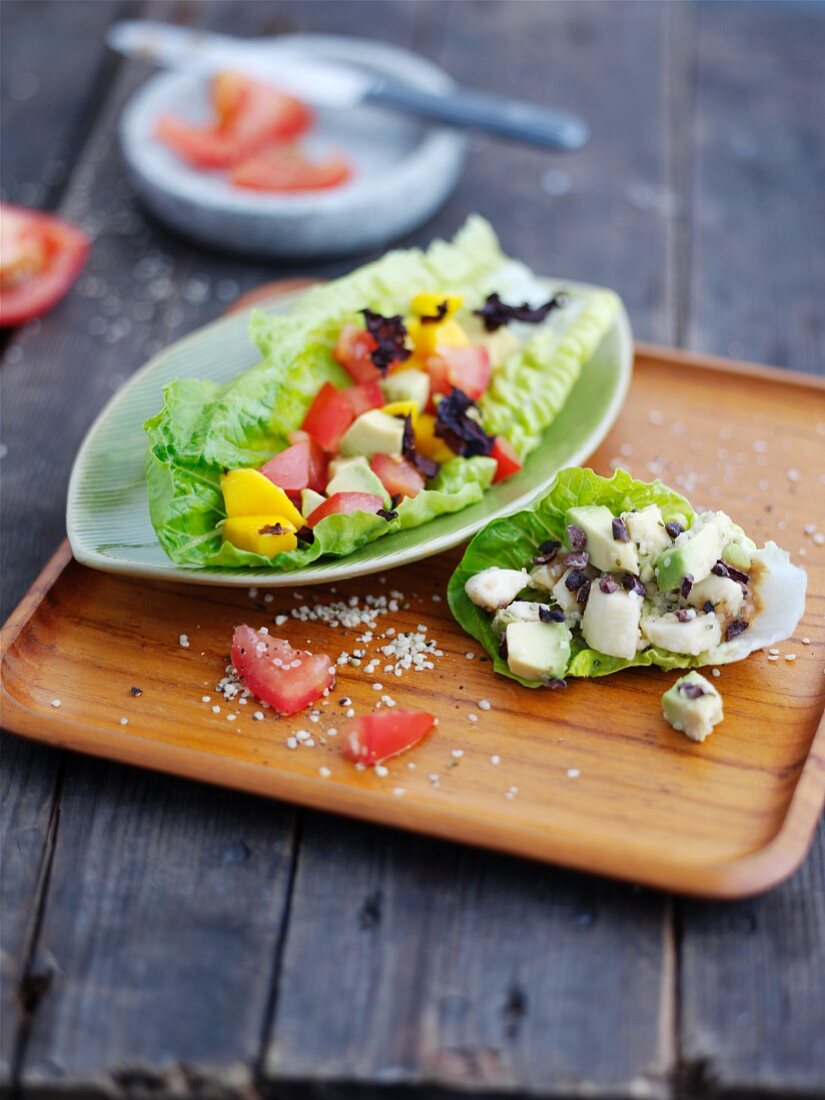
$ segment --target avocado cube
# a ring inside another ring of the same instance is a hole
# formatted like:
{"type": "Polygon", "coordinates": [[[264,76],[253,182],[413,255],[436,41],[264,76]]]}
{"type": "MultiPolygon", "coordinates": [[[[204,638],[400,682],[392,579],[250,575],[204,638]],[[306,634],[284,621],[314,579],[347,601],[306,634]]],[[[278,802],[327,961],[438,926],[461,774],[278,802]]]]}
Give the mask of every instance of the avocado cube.
{"type": "Polygon", "coordinates": [[[589,555],[591,564],[602,571],[614,571],[619,570],[638,574],[639,570],[638,552],[633,540],[624,541],[614,538],[613,526],[614,516],[607,506],[590,505],[571,508],[567,513],[566,524],[580,527],[584,531],[586,538],[585,548],[589,555]]]}
{"type": "Polygon", "coordinates": [[[403,419],[391,416],[377,408],[364,413],[355,420],[342,437],[339,446],[340,454],[345,457],[362,456],[369,458],[378,453],[401,456],[402,452],[404,425],[403,419]]]}
{"type": "Polygon", "coordinates": [[[379,384],[388,404],[409,401],[415,403],[421,412],[426,408],[430,392],[430,378],[426,372],[415,368],[406,368],[387,375],[379,384]]]}
{"type": "Polygon", "coordinates": [[[306,518],[318,507],[323,504],[326,498],[325,496],[309,488],[306,488],[301,491],[301,511],[304,518],[306,518]]]}
{"type": "Polygon", "coordinates": [[[380,496],[387,506],[390,502],[390,498],[382,482],[370,467],[365,458],[360,458],[341,466],[326,486],[326,492],[328,496],[341,492],[360,492],[380,496]]]}
{"type": "Polygon", "coordinates": [[[514,674],[528,680],[560,679],[564,676],[570,657],[570,631],[564,623],[546,623],[540,622],[513,622],[506,627],[507,665],[514,674]]]}
{"type": "Polygon", "coordinates": [[[723,708],[722,697],[713,684],[698,672],[692,671],[678,680],[662,697],[663,715],[675,730],[685,733],[690,739],[699,742],[703,741],[723,718],[723,708]]]}
{"type": "Polygon", "coordinates": [[[730,538],[733,523],[723,511],[704,513],[695,519],[692,527],[678,536],[674,544],[657,555],[655,570],[658,586],[661,591],[670,591],[678,588],[684,576],[691,576],[694,583],[705,579],[711,572],[713,566],[720,558],[723,550],[730,538]]]}

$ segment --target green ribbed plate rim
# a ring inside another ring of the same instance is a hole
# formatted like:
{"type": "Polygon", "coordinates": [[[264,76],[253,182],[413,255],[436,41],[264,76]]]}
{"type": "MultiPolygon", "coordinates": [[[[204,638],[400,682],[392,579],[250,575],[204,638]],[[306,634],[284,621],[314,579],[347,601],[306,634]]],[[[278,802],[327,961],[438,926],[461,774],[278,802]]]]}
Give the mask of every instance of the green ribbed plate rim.
{"type": "MultiPolygon", "coordinates": [[[[86,435],[73,466],[68,492],[67,531],[75,559],[93,568],[129,576],[214,585],[280,587],[325,583],[391,569],[441,552],[464,542],[494,518],[519,510],[546,489],[558,468],[582,463],[601,443],[618,415],[631,379],[633,352],[629,321],[623,309],[593,357],[588,361],[556,421],[545,431],[542,445],[529,456],[523,471],[487,492],[483,501],[461,512],[440,516],[423,527],[396,532],[363,547],[348,557],[317,561],[303,570],[286,573],[262,570],[208,569],[179,566],[166,557],[156,537],[150,520],[144,473],[147,440],[141,424],[160,407],[162,386],[175,378],[209,379],[222,383],[255,364],[261,358],[247,336],[249,312],[241,312],[209,324],[169,346],[143,366],[108,402],[86,435]]],[[[263,305],[275,313],[286,313],[303,292],[298,291],[263,305]]]]}

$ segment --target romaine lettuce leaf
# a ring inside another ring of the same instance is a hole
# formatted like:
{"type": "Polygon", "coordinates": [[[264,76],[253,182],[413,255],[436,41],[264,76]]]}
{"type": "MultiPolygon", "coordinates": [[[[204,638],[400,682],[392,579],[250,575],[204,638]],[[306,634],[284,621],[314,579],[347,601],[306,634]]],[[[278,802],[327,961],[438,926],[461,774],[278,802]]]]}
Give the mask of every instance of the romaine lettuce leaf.
{"type": "MultiPolygon", "coordinates": [[[[626,471],[617,470],[612,478],[606,479],[585,468],[570,468],[559,472],[546,495],[528,509],[492,522],[475,536],[467,548],[448,585],[448,600],[453,614],[461,626],[484,646],[497,672],[530,687],[539,687],[541,682],[526,680],[513,674],[498,652],[500,639],[492,627],[492,617],[470,601],[465,592],[465,584],[474,575],[491,566],[520,569],[530,562],[539,544],[551,538],[562,540],[565,532],[565,516],[570,507],[592,504],[606,504],[615,514],[657,503],[666,521],[678,518],[687,525],[695,513],[687,500],[660,482],[646,483],[634,480],[626,471]]],[[[651,647],[629,661],[611,657],[588,648],[580,639],[574,639],[567,675],[595,677],[608,674],[627,667],[650,665],[666,668],[696,667],[706,662],[700,658],[674,654],[651,647]]]]}

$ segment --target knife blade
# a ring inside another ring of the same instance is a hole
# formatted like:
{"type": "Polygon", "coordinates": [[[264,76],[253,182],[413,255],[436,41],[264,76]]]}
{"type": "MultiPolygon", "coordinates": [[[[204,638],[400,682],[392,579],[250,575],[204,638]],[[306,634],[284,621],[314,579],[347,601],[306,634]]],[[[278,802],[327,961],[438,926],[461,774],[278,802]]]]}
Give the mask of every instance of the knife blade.
{"type": "Polygon", "coordinates": [[[571,150],[581,147],[589,138],[587,123],[571,113],[451,85],[442,93],[421,90],[346,63],[314,57],[271,39],[246,40],[157,22],[136,20],[115,22],[106,34],[107,45],[122,55],[165,68],[207,78],[229,68],[275,85],[312,105],[345,110],[366,102],[426,118],[432,121],[487,132],[547,148],[571,150]]]}

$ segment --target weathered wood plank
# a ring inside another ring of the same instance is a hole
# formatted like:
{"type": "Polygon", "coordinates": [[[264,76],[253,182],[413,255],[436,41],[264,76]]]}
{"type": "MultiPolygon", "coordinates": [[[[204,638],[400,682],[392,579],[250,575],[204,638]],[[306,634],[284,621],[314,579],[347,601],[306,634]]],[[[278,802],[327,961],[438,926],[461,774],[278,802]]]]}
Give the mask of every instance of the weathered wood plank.
{"type": "MultiPolygon", "coordinates": [[[[670,1012],[673,1002],[671,943],[667,904],[662,897],[442,844],[308,814],[303,836],[265,1075],[278,1094],[328,1086],[358,1094],[366,1085],[517,1091],[550,1096],[668,1094],[673,1057],[670,1012]]],[[[508,145],[475,141],[468,172],[445,210],[416,239],[453,231],[469,210],[477,209],[498,225],[507,248],[544,270],[617,285],[629,301],[637,326],[645,335],[673,336],[666,273],[672,245],[668,214],[632,203],[631,183],[658,196],[667,185],[669,166],[660,153],[659,135],[666,123],[659,61],[665,29],[665,6],[578,5],[461,4],[449,7],[445,46],[435,56],[461,80],[581,110],[595,122],[594,145],[564,160],[508,145]],[[632,227],[640,243],[627,263],[627,241],[632,227]],[[556,196],[542,189],[542,176],[550,170],[550,190],[571,189],[556,196]],[[628,109],[637,115],[632,129],[623,119],[628,109]]]]}
{"type": "MultiPolygon", "coordinates": [[[[825,12],[813,5],[702,5],[699,18],[692,183],[693,266],[687,333],[690,346],[820,373],[824,372],[822,303],[825,280],[825,210],[823,203],[825,148],[821,106],[825,87],[825,12]]],[[[680,1041],[685,1089],[689,1096],[775,1094],[825,1096],[825,827],[820,827],[811,854],[800,871],[785,885],[766,896],[726,907],[678,902],[680,937],[680,1041]]]]}

